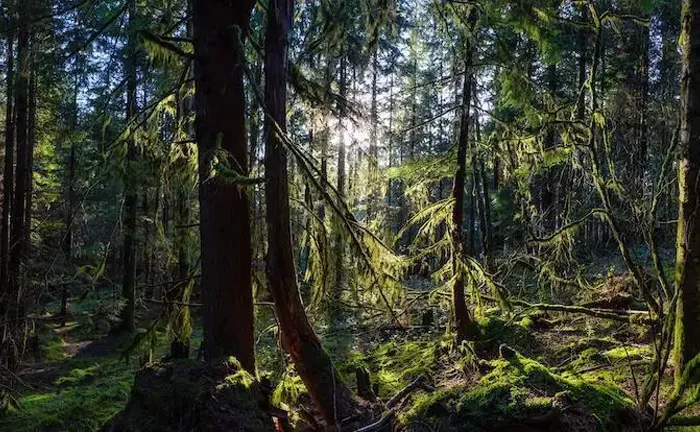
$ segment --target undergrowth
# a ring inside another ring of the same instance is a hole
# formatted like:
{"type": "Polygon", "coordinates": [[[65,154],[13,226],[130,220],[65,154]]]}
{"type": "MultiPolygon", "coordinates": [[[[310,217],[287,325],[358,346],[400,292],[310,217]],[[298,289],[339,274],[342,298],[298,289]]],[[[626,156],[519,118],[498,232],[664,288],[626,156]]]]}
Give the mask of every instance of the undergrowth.
{"type": "Polygon", "coordinates": [[[515,353],[510,359],[501,358],[491,362],[492,371],[481,378],[473,388],[459,385],[420,395],[400,417],[401,424],[408,430],[478,431],[517,425],[537,424],[547,430],[555,423],[568,426],[565,430],[622,430],[635,404],[618,388],[612,385],[596,383],[573,377],[566,377],[556,374],[540,363],[515,353]]]}

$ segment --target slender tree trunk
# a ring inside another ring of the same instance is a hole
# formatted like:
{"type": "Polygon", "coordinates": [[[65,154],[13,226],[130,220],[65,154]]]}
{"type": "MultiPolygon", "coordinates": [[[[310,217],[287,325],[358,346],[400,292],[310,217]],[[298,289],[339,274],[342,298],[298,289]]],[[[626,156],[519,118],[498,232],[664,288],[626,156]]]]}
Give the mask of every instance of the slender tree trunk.
{"type": "Polygon", "coordinates": [[[14,46],[15,36],[12,23],[10,23],[7,38],[6,106],[5,127],[5,159],[4,163],[2,225],[0,231],[0,284],[4,294],[9,294],[10,274],[10,221],[11,205],[14,194],[14,165],[15,147],[14,143],[15,133],[15,125],[13,121],[14,107],[14,46]]]}
{"type": "Polygon", "coordinates": [[[370,132],[369,155],[368,172],[369,194],[367,216],[368,221],[373,219],[376,215],[378,208],[378,165],[379,161],[378,142],[378,110],[377,95],[378,91],[377,84],[378,71],[379,67],[377,50],[372,55],[372,83],[371,87],[370,132]]]}
{"type": "Polygon", "coordinates": [[[244,58],[243,45],[245,34],[255,2],[251,0],[228,2],[213,0],[198,0],[193,3],[195,60],[196,110],[196,130],[199,152],[199,176],[200,224],[204,335],[205,356],[213,358],[231,355],[236,356],[246,370],[254,372],[254,314],[252,288],[252,260],[248,194],[237,186],[219,177],[209,178],[214,156],[242,175],[248,175],[248,161],[245,125],[244,58]]]}
{"type": "MultiPolygon", "coordinates": [[[[135,138],[133,132],[127,142],[127,165],[125,182],[124,217],[124,273],[122,283],[122,296],[126,302],[121,314],[122,321],[121,330],[132,333],[135,328],[136,269],[137,265],[135,240],[137,215],[137,185],[135,184],[137,153],[135,138]]],[[[130,123],[137,114],[137,99],[136,40],[136,1],[131,1],[129,7],[129,18],[127,48],[127,54],[125,60],[126,86],[126,113],[125,122],[130,123]]]]}
{"type": "MultiPolygon", "coordinates": [[[[189,358],[191,339],[190,306],[174,304],[179,301],[185,304],[189,302],[194,281],[190,279],[191,275],[192,260],[190,250],[194,246],[190,241],[190,231],[188,227],[191,223],[190,198],[190,184],[184,180],[179,184],[175,184],[175,220],[174,227],[178,261],[177,272],[177,280],[167,293],[175,314],[173,318],[173,336],[170,346],[170,357],[176,359],[189,358]]],[[[195,136],[193,123],[190,119],[194,109],[194,98],[191,96],[186,98],[180,98],[179,109],[179,122],[184,122],[184,128],[189,132],[189,136],[195,136]]],[[[194,36],[193,20],[189,19],[187,25],[187,35],[191,40],[194,36]]],[[[193,0],[188,0],[187,5],[188,12],[191,16],[193,8],[193,0]]],[[[190,66],[187,75],[188,79],[194,78],[193,70],[190,66]]],[[[187,160],[191,157],[188,146],[183,153],[187,160]]],[[[183,168],[187,165],[185,161],[183,168]]]]}
{"type": "Polygon", "coordinates": [[[681,95],[681,127],[680,142],[681,158],[679,166],[679,213],[677,229],[677,258],[676,281],[678,293],[675,339],[676,383],[678,383],[685,366],[700,352],[700,266],[700,226],[696,225],[700,219],[700,190],[697,185],[700,177],[700,0],[685,0],[683,10],[681,48],[682,52],[681,95]]]}
{"type": "Polygon", "coordinates": [[[275,125],[285,132],[286,124],[287,42],[292,23],[293,0],[270,0],[265,48],[265,101],[270,119],[265,121],[266,139],[266,191],[268,238],[267,270],[270,289],[274,297],[275,307],[284,345],[289,352],[296,369],[331,429],[337,429],[339,421],[353,412],[355,405],[351,394],[334,367],[330,358],[321,345],[308,320],[301,300],[296,277],[296,269],[291,241],[289,199],[286,150],[276,130],[275,125]]]}
{"type": "MultiPolygon", "coordinates": [[[[393,131],[394,109],[394,78],[393,67],[390,73],[389,94],[389,116],[387,152],[388,154],[388,167],[391,168],[394,166],[393,131]]],[[[394,193],[394,182],[390,177],[387,187],[387,198],[388,218],[390,222],[390,233],[394,234],[399,231],[395,224],[395,216],[393,211],[394,193]]]]}
{"type": "Polygon", "coordinates": [[[472,56],[470,48],[466,52],[464,84],[462,94],[462,105],[457,160],[457,171],[454,178],[452,197],[454,203],[452,217],[452,243],[453,251],[452,264],[456,277],[452,290],[453,302],[454,323],[458,341],[470,340],[476,336],[476,328],[466,303],[465,294],[465,275],[466,271],[463,267],[463,262],[467,252],[467,245],[464,238],[464,200],[466,177],[467,153],[469,145],[469,117],[472,84],[471,65],[472,56]]]}
{"type": "Polygon", "coordinates": [[[637,160],[635,164],[636,169],[637,189],[641,196],[643,196],[645,182],[644,181],[646,170],[648,148],[647,125],[647,113],[649,86],[649,67],[650,31],[649,26],[643,26],[641,32],[642,40],[641,54],[639,60],[638,72],[639,88],[638,101],[637,148],[637,160]]]}
{"type": "MultiPolygon", "coordinates": [[[[483,155],[479,154],[473,156],[472,162],[476,180],[477,190],[480,191],[479,203],[480,223],[481,227],[484,262],[485,267],[490,267],[490,262],[492,243],[492,231],[490,198],[488,184],[483,155]]],[[[481,143],[481,129],[478,114],[474,113],[474,130],[477,143],[481,143]]],[[[473,91],[476,96],[476,83],[474,83],[473,91]]]]}
{"type": "Polygon", "coordinates": [[[31,272],[30,265],[31,263],[29,258],[32,256],[31,245],[33,194],[33,174],[34,152],[36,137],[36,72],[34,68],[33,56],[30,56],[30,63],[31,73],[28,94],[27,142],[26,193],[24,219],[23,245],[22,249],[24,256],[23,283],[28,283],[31,272]]]}
{"type": "MultiPolygon", "coordinates": [[[[578,87],[581,93],[577,102],[577,119],[583,119],[585,114],[585,92],[583,87],[586,80],[587,47],[587,38],[588,32],[586,27],[582,26],[579,30],[578,35],[578,87]]],[[[582,23],[588,23],[588,5],[584,4],[580,4],[580,19],[582,23]]]]}
{"type": "Polygon", "coordinates": [[[9,289],[8,304],[10,309],[9,318],[13,320],[15,324],[11,326],[9,333],[14,346],[8,353],[8,368],[13,371],[17,367],[21,350],[21,332],[20,319],[23,315],[22,304],[23,277],[22,270],[25,259],[23,248],[25,244],[24,232],[25,226],[26,196],[28,162],[29,132],[29,90],[31,73],[30,32],[30,1],[20,3],[19,15],[18,50],[18,72],[15,99],[17,146],[17,159],[15,175],[15,186],[11,211],[9,289]]]}
{"type": "MultiPolygon", "coordinates": [[[[334,253],[335,263],[334,276],[335,274],[335,281],[332,291],[332,302],[329,309],[331,323],[335,325],[340,319],[342,310],[338,306],[341,299],[344,288],[344,273],[345,239],[340,224],[337,224],[335,231],[335,249],[334,253]]],[[[336,188],[341,199],[345,199],[346,193],[346,152],[345,133],[343,129],[343,118],[346,114],[344,106],[341,106],[338,130],[340,134],[339,140],[337,174],[337,183],[336,188]]],[[[347,59],[344,55],[340,61],[340,91],[341,99],[345,100],[347,96],[347,59]]]]}
{"type": "MultiPolygon", "coordinates": [[[[77,161],[76,150],[76,139],[71,139],[69,156],[66,195],[65,234],[63,239],[62,246],[66,267],[72,272],[72,257],[73,229],[75,206],[75,177],[77,161]]],[[[60,309],[59,314],[61,317],[61,327],[65,326],[68,311],[67,306],[69,293],[67,283],[62,288],[60,309]]],[[[76,76],[74,89],[71,124],[71,130],[77,130],[78,124],[78,80],[76,76]]]]}
{"type": "MultiPolygon", "coordinates": [[[[3,194],[2,225],[0,231],[0,317],[4,322],[0,328],[0,364],[4,367],[11,367],[14,360],[14,342],[11,334],[12,328],[10,319],[12,315],[13,290],[11,285],[10,270],[10,218],[14,187],[14,131],[15,126],[13,122],[14,60],[14,45],[15,41],[14,22],[9,17],[6,21],[8,30],[6,35],[7,51],[5,140],[5,156],[3,176],[3,194]]],[[[7,0],[3,2],[10,14],[10,6],[7,0]]],[[[5,393],[4,388],[0,393],[0,397],[4,397],[5,393]]],[[[4,383],[4,378],[0,382],[4,383]]]]}
{"type": "Polygon", "coordinates": [[[465,251],[466,255],[473,256],[477,255],[476,244],[476,232],[475,228],[476,214],[476,183],[473,169],[469,180],[467,198],[465,203],[466,217],[466,246],[465,251]]]}
{"type": "MultiPolygon", "coordinates": [[[[557,171],[555,168],[546,168],[542,184],[540,208],[543,219],[543,227],[547,232],[551,232],[554,228],[555,224],[554,194],[555,188],[555,179],[557,171]]],[[[553,98],[556,93],[557,87],[557,71],[556,64],[554,63],[547,67],[548,90],[553,98]]],[[[545,152],[551,151],[555,142],[554,127],[548,127],[545,133],[543,146],[545,152]]]]}

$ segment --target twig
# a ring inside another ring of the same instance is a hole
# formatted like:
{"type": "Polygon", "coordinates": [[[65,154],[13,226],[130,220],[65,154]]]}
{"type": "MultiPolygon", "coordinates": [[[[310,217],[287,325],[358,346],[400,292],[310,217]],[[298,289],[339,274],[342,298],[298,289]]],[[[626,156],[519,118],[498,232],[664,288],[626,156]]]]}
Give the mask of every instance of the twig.
{"type": "Polygon", "coordinates": [[[390,409],[398,403],[406,396],[415,390],[422,387],[423,382],[426,378],[426,375],[421,375],[405,387],[389,400],[386,404],[386,408],[390,409]]]}
{"type": "Polygon", "coordinates": [[[356,430],[355,432],[372,432],[381,430],[385,428],[391,421],[395,415],[397,409],[392,409],[387,412],[377,421],[371,424],[356,430]]]}

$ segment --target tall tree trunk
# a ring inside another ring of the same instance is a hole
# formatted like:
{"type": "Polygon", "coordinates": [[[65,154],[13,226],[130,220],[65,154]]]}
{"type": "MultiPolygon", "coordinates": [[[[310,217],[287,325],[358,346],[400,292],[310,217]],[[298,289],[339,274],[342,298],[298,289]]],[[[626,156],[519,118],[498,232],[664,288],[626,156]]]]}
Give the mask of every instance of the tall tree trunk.
{"type": "MultiPolygon", "coordinates": [[[[578,50],[578,88],[580,92],[576,107],[577,119],[583,119],[585,114],[585,91],[584,86],[586,79],[587,47],[587,43],[588,29],[583,25],[582,25],[579,30],[577,38],[578,50]]],[[[582,24],[588,24],[588,4],[580,4],[580,20],[582,24]]]]}
{"type": "MultiPolygon", "coordinates": [[[[482,241],[484,260],[484,266],[489,269],[490,265],[491,250],[493,241],[492,236],[491,210],[489,190],[483,155],[479,154],[473,156],[472,161],[477,191],[480,191],[479,196],[479,205],[480,221],[482,236],[482,241]]],[[[475,113],[473,122],[475,135],[477,143],[481,143],[481,129],[478,114],[475,113]]],[[[477,95],[476,88],[476,83],[474,83],[473,91],[475,96],[477,95]]]]}
{"type": "Polygon", "coordinates": [[[379,194],[378,187],[378,166],[379,162],[378,141],[378,110],[377,95],[378,91],[377,84],[378,70],[379,68],[377,50],[372,55],[372,83],[371,87],[370,132],[369,155],[368,171],[369,171],[368,181],[369,185],[368,189],[369,193],[367,216],[368,221],[373,219],[376,215],[378,208],[378,198],[379,194]]]}
{"type": "MultiPolygon", "coordinates": [[[[137,216],[137,192],[135,183],[137,154],[135,135],[133,131],[127,142],[127,165],[125,182],[124,217],[124,273],[122,283],[122,296],[126,302],[121,314],[121,330],[131,332],[135,330],[136,269],[137,265],[135,240],[137,216]]],[[[129,7],[129,16],[127,50],[125,61],[126,85],[126,113],[125,120],[127,124],[132,122],[137,112],[137,86],[136,53],[137,46],[136,33],[136,1],[131,1],[129,7]]]]}
{"type": "Polygon", "coordinates": [[[213,0],[198,0],[193,3],[195,60],[196,110],[196,133],[199,151],[199,175],[200,225],[204,335],[205,355],[210,358],[232,355],[238,359],[246,370],[254,372],[254,314],[252,288],[251,236],[248,195],[236,185],[219,177],[209,178],[214,156],[229,167],[244,176],[248,174],[248,159],[246,141],[243,43],[254,4],[254,0],[240,0],[232,3],[213,0]]]}
{"type": "Polygon", "coordinates": [[[700,265],[700,225],[696,225],[700,220],[700,190],[697,185],[700,174],[700,0],[685,0],[683,10],[681,48],[682,52],[681,97],[681,132],[680,136],[681,156],[679,167],[679,214],[677,228],[677,259],[676,282],[678,293],[675,339],[676,382],[678,383],[686,364],[700,353],[700,265]]]}
{"type": "MultiPolygon", "coordinates": [[[[170,346],[170,357],[176,359],[189,358],[191,338],[190,306],[176,304],[177,302],[188,303],[194,282],[191,278],[192,259],[190,251],[193,246],[190,242],[190,231],[189,227],[191,222],[190,199],[190,185],[184,180],[179,184],[175,184],[175,239],[178,263],[177,272],[177,280],[167,292],[168,296],[168,301],[172,302],[173,318],[173,336],[170,346]]],[[[178,122],[184,122],[183,128],[188,131],[189,135],[193,137],[195,133],[191,116],[194,111],[194,98],[190,96],[185,99],[180,97],[178,122]]],[[[187,35],[191,40],[194,36],[193,20],[189,19],[187,25],[187,35]]],[[[191,17],[194,0],[188,0],[187,4],[188,12],[191,17]]],[[[191,158],[188,146],[183,153],[186,159],[191,158]]],[[[191,80],[194,76],[192,68],[188,69],[187,76],[191,80]]],[[[183,168],[188,164],[184,162],[183,168]]]]}
{"type": "Polygon", "coordinates": [[[637,183],[637,192],[643,197],[644,189],[648,148],[647,125],[647,113],[649,86],[649,75],[650,59],[649,52],[651,43],[649,26],[643,26],[641,33],[642,42],[641,51],[638,61],[639,64],[637,73],[639,84],[637,99],[638,97],[637,148],[637,157],[635,162],[636,172],[635,178],[637,183]]]}
{"type": "MultiPolygon", "coordinates": [[[[542,185],[540,205],[540,211],[543,219],[543,227],[547,232],[551,232],[554,228],[556,219],[554,205],[555,178],[558,170],[550,167],[545,169],[542,185]]],[[[554,63],[547,67],[547,71],[548,89],[551,97],[554,98],[557,90],[557,71],[556,64],[554,63]]],[[[551,151],[554,146],[555,140],[554,127],[547,127],[545,134],[543,146],[545,152],[551,151]]]]}
{"type": "Polygon", "coordinates": [[[9,318],[15,322],[9,333],[14,342],[14,348],[9,351],[8,366],[13,371],[18,364],[20,351],[17,345],[21,339],[19,320],[23,314],[22,307],[22,288],[23,278],[22,269],[25,258],[23,248],[25,244],[24,239],[28,161],[29,133],[29,90],[31,73],[30,32],[30,1],[20,2],[19,17],[18,46],[18,73],[15,99],[17,146],[17,157],[14,194],[11,209],[9,288],[8,304],[10,309],[9,318]]]}
{"type": "MultiPolygon", "coordinates": [[[[346,152],[345,133],[343,129],[343,117],[347,114],[344,106],[347,95],[347,86],[348,82],[347,71],[347,57],[343,56],[340,61],[340,95],[342,99],[339,120],[339,141],[338,152],[337,181],[336,188],[341,199],[345,199],[346,193],[346,152]]],[[[329,310],[331,324],[337,324],[341,317],[340,316],[342,311],[339,305],[344,288],[344,268],[345,240],[339,221],[335,228],[335,249],[334,253],[335,263],[334,273],[335,277],[335,282],[332,288],[332,300],[329,310]]]]}
{"type": "Polygon", "coordinates": [[[10,274],[10,217],[12,200],[14,195],[14,165],[15,147],[14,143],[15,133],[15,125],[13,121],[14,107],[14,50],[15,34],[13,28],[13,22],[8,23],[7,48],[6,97],[5,136],[5,156],[3,178],[3,194],[2,225],[0,229],[0,285],[3,291],[3,295],[9,294],[10,274]]]}
{"type": "MultiPolygon", "coordinates": [[[[31,272],[30,265],[30,258],[32,254],[31,247],[31,230],[33,198],[33,176],[34,150],[36,142],[36,71],[34,67],[34,63],[33,56],[30,56],[30,63],[31,73],[28,94],[27,143],[27,149],[26,188],[24,220],[23,244],[22,249],[24,256],[24,266],[23,270],[24,276],[24,283],[28,283],[31,272]]],[[[30,52],[34,50],[30,47],[30,52]]]]}
{"type": "Polygon", "coordinates": [[[275,307],[284,345],[289,352],[296,369],[331,429],[337,429],[339,420],[351,414],[354,409],[353,397],[334,367],[330,358],[321,345],[308,320],[300,296],[296,275],[296,269],[291,241],[289,198],[286,150],[275,128],[275,124],[284,132],[286,125],[287,42],[292,23],[293,0],[270,0],[268,8],[268,23],[265,46],[265,101],[269,118],[265,123],[267,141],[265,166],[268,239],[267,269],[270,289],[274,298],[275,307]]]}
{"type": "Polygon", "coordinates": [[[452,217],[452,241],[453,253],[452,262],[453,270],[456,274],[456,278],[452,288],[454,323],[456,331],[457,341],[472,340],[476,335],[476,328],[466,303],[465,294],[465,271],[463,267],[464,258],[467,252],[467,245],[464,238],[464,200],[466,177],[467,151],[469,146],[469,115],[471,98],[472,80],[471,70],[472,54],[470,47],[466,52],[464,82],[462,96],[462,105],[457,160],[457,169],[454,179],[452,194],[454,202],[452,217]]]}
{"type": "MultiPolygon", "coordinates": [[[[6,21],[8,30],[6,36],[7,50],[6,93],[5,142],[5,156],[3,176],[3,197],[2,222],[0,234],[0,317],[4,322],[0,329],[0,364],[4,367],[11,367],[14,359],[13,350],[13,340],[11,334],[12,328],[10,321],[12,311],[13,291],[10,282],[10,261],[11,257],[10,246],[10,218],[14,187],[14,138],[15,126],[13,122],[14,60],[14,51],[15,35],[14,28],[15,22],[8,17],[6,21]]],[[[7,14],[11,15],[9,2],[7,0],[3,2],[7,8],[7,14]]],[[[0,390],[0,397],[4,396],[6,390],[0,390]]]]}
{"type": "MultiPolygon", "coordinates": [[[[72,254],[74,214],[76,205],[75,202],[75,178],[77,161],[76,148],[76,139],[71,139],[68,164],[67,185],[65,189],[66,196],[65,231],[62,243],[62,249],[66,266],[68,271],[72,271],[72,254]]],[[[76,131],[78,126],[78,78],[76,77],[74,86],[73,103],[71,117],[71,130],[76,131]]],[[[59,314],[61,317],[61,326],[65,326],[67,313],[68,313],[67,306],[69,293],[67,283],[62,288],[60,309],[59,314]]]]}

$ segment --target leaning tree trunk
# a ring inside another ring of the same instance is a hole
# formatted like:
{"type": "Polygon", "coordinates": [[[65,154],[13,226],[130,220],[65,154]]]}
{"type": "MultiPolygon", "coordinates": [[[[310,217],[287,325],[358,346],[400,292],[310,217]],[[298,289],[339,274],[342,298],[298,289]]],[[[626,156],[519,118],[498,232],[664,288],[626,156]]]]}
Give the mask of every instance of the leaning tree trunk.
{"type": "Polygon", "coordinates": [[[680,141],[681,157],[679,168],[679,213],[677,229],[677,260],[676,281],[678,293],[676,324],[675,356],[676,364],[675,370],[677,384],[686,364],[700,353],[700,265],[700,225],[696,225],[700,219],[700,190],[697,185],[700,174],[700,0],[686,0],[683,8],[682,25],[682,40],[681,127],[680,141]]]}
{"type": "Polygon", "coordinates": [[[296,369],[331,429],[337,429],[339,420],[348,416],[353,411],[355,406],[352,395],[345,385],[310,324],[301,301],[291,240],[289,198],[286,151],[277,128],[284,132],[286,128],[286,102],[287,52],[288,36],[292,23],[293,0],[270,0],[265,48],[265,100],[268,116],[265,123],[266,143],[265,173],[266,177],[266,216],[268,231],[267,271],[270,289],[273,295],[277,317],[284,346],[289,352],[296,369]]]}
{"type": "Polygon", "coordinates": [[[218,176],[211,178],[210,171],[215,160],[243,176],[248,176],[248,159],[246,141],[244,79],[244,39],[254,4],[254,0],[223,1],[213,0],[196,0],[193,5],[195,61],[195,86],[196,134],[199,152],[199,175],[200,225],[204,336],[205,355],[209,358],[234,355],[246,370],[254,372],[254,316],[251,273],[251,236],[248,195],[235,184],[218,176]]]}

